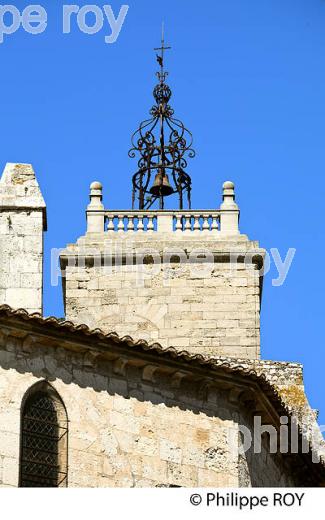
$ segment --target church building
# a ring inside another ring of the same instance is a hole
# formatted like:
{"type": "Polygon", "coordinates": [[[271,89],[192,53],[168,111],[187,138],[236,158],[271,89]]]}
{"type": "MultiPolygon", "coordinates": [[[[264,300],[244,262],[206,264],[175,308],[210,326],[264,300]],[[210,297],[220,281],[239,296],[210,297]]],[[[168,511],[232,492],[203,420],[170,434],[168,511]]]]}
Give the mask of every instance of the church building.
{"type": "Polygon", "coordinates": [[[65,318],[46,317],[43,312],[43,235],[47,228],[46,207],[33,167],[27,164],[7,164],[0,180],[0,487],[222,487],[321,486],[325,484],[324,442],[317,421],[317,412],[311,408],[305,395],[301,363],[261,360],[260,335],[260,318],[265,250],[241,231],[234,183],[226,181],[220,189],[220,208],[191,209],[192,182],[187,170],[188,160],[194,157],[191,134],[174,115],[164,62],[164,43],[158,58],[160,69],[150,116],[133,136],[130,157],[137,158],[137,170],[133,177],[132,210],[104,209],[102,184],[96,181],[91,184],[84,235],[61,251],[60,260],[65,318]]]}

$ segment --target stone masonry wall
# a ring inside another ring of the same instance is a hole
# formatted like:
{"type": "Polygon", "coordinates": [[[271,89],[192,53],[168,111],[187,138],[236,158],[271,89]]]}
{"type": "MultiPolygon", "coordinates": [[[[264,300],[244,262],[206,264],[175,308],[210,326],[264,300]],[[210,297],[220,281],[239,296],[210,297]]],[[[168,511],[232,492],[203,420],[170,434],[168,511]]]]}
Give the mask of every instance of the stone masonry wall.
{"type": "MultiPolygon", "coordinates": [[[[263,461],[243,462],[238,455],[238,424],[245,423],[246,410],[241,410],[240,405],[229,401],[227,392],[213,387],[206,393],[198,392],[196,385],[185,383],[178,387],[172,387],[168,378],[161,375],[152,383],[144,380],[136,367],[128,368],[126,376],[118,375],[109,361],[96,362],[95,358],[51,347],[37,346],[37,342],[24,341],[22,345],[15,338],[0,336],[0,486],[17,486],[19,477],[19,456],[21,404],[25,394],[34,383],[46,379],[57,390],[64,402],[69,419],[68,486],[73,487],[107,487],[190,486],[225,487],[242,485],[249,486],[253,477],[255,485],[262,483],[262,476],[265,472],[263,461]]],[[[284,486],[293,484],[292,476],[270,457],[267,484],[284,486]]]]}
{"type": "Polygon", "coordinates": [[[46,207],[38,184],[32,166],[24,164],[7,164],[0,180],[0,303],[9,305],[15,308],[24,308],[30,312],[42,312],[43,262],[43,232],[46,228],[46,207]]]}
{"type": "Polygon", "coordinates": [[[35,212],[19,211],[0,211],[0,300],[2,304],[8,304],[15,308],[24,308],[30,312],[41,312],[42,308],[42,297],[43,243],[42,237],[43,229],[43,216],[42,212],[35,212]]]}
{"type": "MultiPolygon", "coordinates": [[[[68,247],[63,255],[67,254],[69,262],[64,274],[66,318],[77,323],[85,323],[92,328],[101,328],[106,331],[114,331],[122,336],[129,335],[136,339],[145,339],[149,342],[158,342],[166,347],[172,346],[197,353],[255,359],[260,356],[260,278],[256,265],[251,262],[235,262],[231,264],[215,253],[215,263],[176,263],[171,257],[171,262],[162,263],[160,267],[156,264],[134,265],[125,263],[117,267],[87,265],[74,264],[73,254],[89,254],[93,251],[103,251],[106,239],[104,234],[101,242],[93,243],[87,237],[82,244],[68,247]]],[[[181,247],[189,254],[196,247],[206,248],[214,253],[219,244],[211,242],[195,242],[188,238],[182,242],[176,242],[171,233],[165,240],[170,248],[181,247]]],[[[162,245],[155,239],[133,243],[134,252],[138,252],[147,248],[156,249],[159,253],[162,245]]],[[[229,254],[231,244],[224,244],[224,252],[229,254]]],[[[242,242],[243,248],[248,247],[246,242],[242,242]]]]}

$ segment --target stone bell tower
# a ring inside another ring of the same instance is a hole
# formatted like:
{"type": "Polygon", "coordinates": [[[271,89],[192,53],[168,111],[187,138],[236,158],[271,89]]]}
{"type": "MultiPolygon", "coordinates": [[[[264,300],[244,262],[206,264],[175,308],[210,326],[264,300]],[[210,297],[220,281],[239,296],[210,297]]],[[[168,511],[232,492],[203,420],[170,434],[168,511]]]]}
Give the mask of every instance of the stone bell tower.
{"type": "Polygon", "coordinates": [[[261,279],[259,269],[263,265],[264,251],[239,231],[239,210],[235,198],[234,183],[224,182],[221,209],[203,210],[191,210],[192,181],[186,170],[188,159],[194,157],[191,134],[179,120],[174,118],[174,112],[170,105],[171,89],[166,83],[167,73],[164,69],[164,52],[166,48],[162,41],[158,82],[154,90],[155,103],[150,112],[152,118],[142,123],[132,139],[131,157],[138,157],[138,170],[133,177],[132,211],[104,209],[102,198],[102,185],[98,182],[92,183],[87,211],[87,232],[76,243],[68,245],[61,255],[66,315],[67,319],[109,332],[114,331],[120,335],[159,343],[164,346],[209,355],[256,359],[260,357],[260,311],[261,279]],[[178,210],[166,209],[165,199],[178,199],[178,210]]]}

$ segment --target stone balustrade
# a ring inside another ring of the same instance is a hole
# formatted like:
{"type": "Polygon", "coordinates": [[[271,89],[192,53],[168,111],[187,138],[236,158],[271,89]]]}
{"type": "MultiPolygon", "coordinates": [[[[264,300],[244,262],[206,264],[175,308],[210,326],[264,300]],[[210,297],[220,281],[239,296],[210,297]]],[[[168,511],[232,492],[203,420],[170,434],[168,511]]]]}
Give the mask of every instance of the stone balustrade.
{"type": "Polygon", "coordinates": [[[150,232],[157,231],[158,216],[158,212],[117,211],[105,211],[104,215],[105,221],[105,230],[108,232],[150,232]]]}
{"type": "Polygon", "coordinates": [[[163,211],[148,211],[144,212],[134,211],[104,211],[105,227],[106,232],[156,232],[161,231],[180,232],[211,231],[219,231],[220,223],[220,211],[196,211],[179,211],[175,212],[163,211]]]}
{"type": "Polygon", "coordinates": [[[235,200],[234,186],[232,182],[226,182],[223,186],[223,201],[220,210],[152,210],[145,211],[133,210],[105,210],[102,201],[102,186],[98,181],[91,184],[90,203],[87,209],[87,233],[101,233],[105,232],[110,233],[144,233],[154,233],[158,232],[169,233],[184,233],[188,234],[201,233],[210,233],[232,235],[239,235],[239,230],[238,226],[239,220],[239,210],[235,200]]]}
{"type": "Polygon", "coordinates": [[[198,231],[219,231],[220,227],[220,211],[209,211],[205,210],[201,211],[194,210],[196,211],[176,212],[173,215],[173,222],[174,226],[173,230],[176,231],[186,232],[187,231],[193,232],[198,231]]]}

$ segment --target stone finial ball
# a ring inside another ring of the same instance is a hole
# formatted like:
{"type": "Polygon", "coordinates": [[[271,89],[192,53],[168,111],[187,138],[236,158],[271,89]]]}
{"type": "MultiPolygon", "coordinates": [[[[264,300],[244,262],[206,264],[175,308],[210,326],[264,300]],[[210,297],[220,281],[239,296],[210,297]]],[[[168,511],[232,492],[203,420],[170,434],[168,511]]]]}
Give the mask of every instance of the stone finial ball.
{"type": "Polygon", "coordinates": [[[100,182],[96,181],[91,183],[90,188],[92,190],[102,190],[102,184],[100,182]]]}
{"type": "Polygon", "coordinates": [[[235,187],[234,183],[230,181],[226,181],[225,183],[224,181],[223,188],[224,190],[229,189],[234,189],[235,187]]]}

